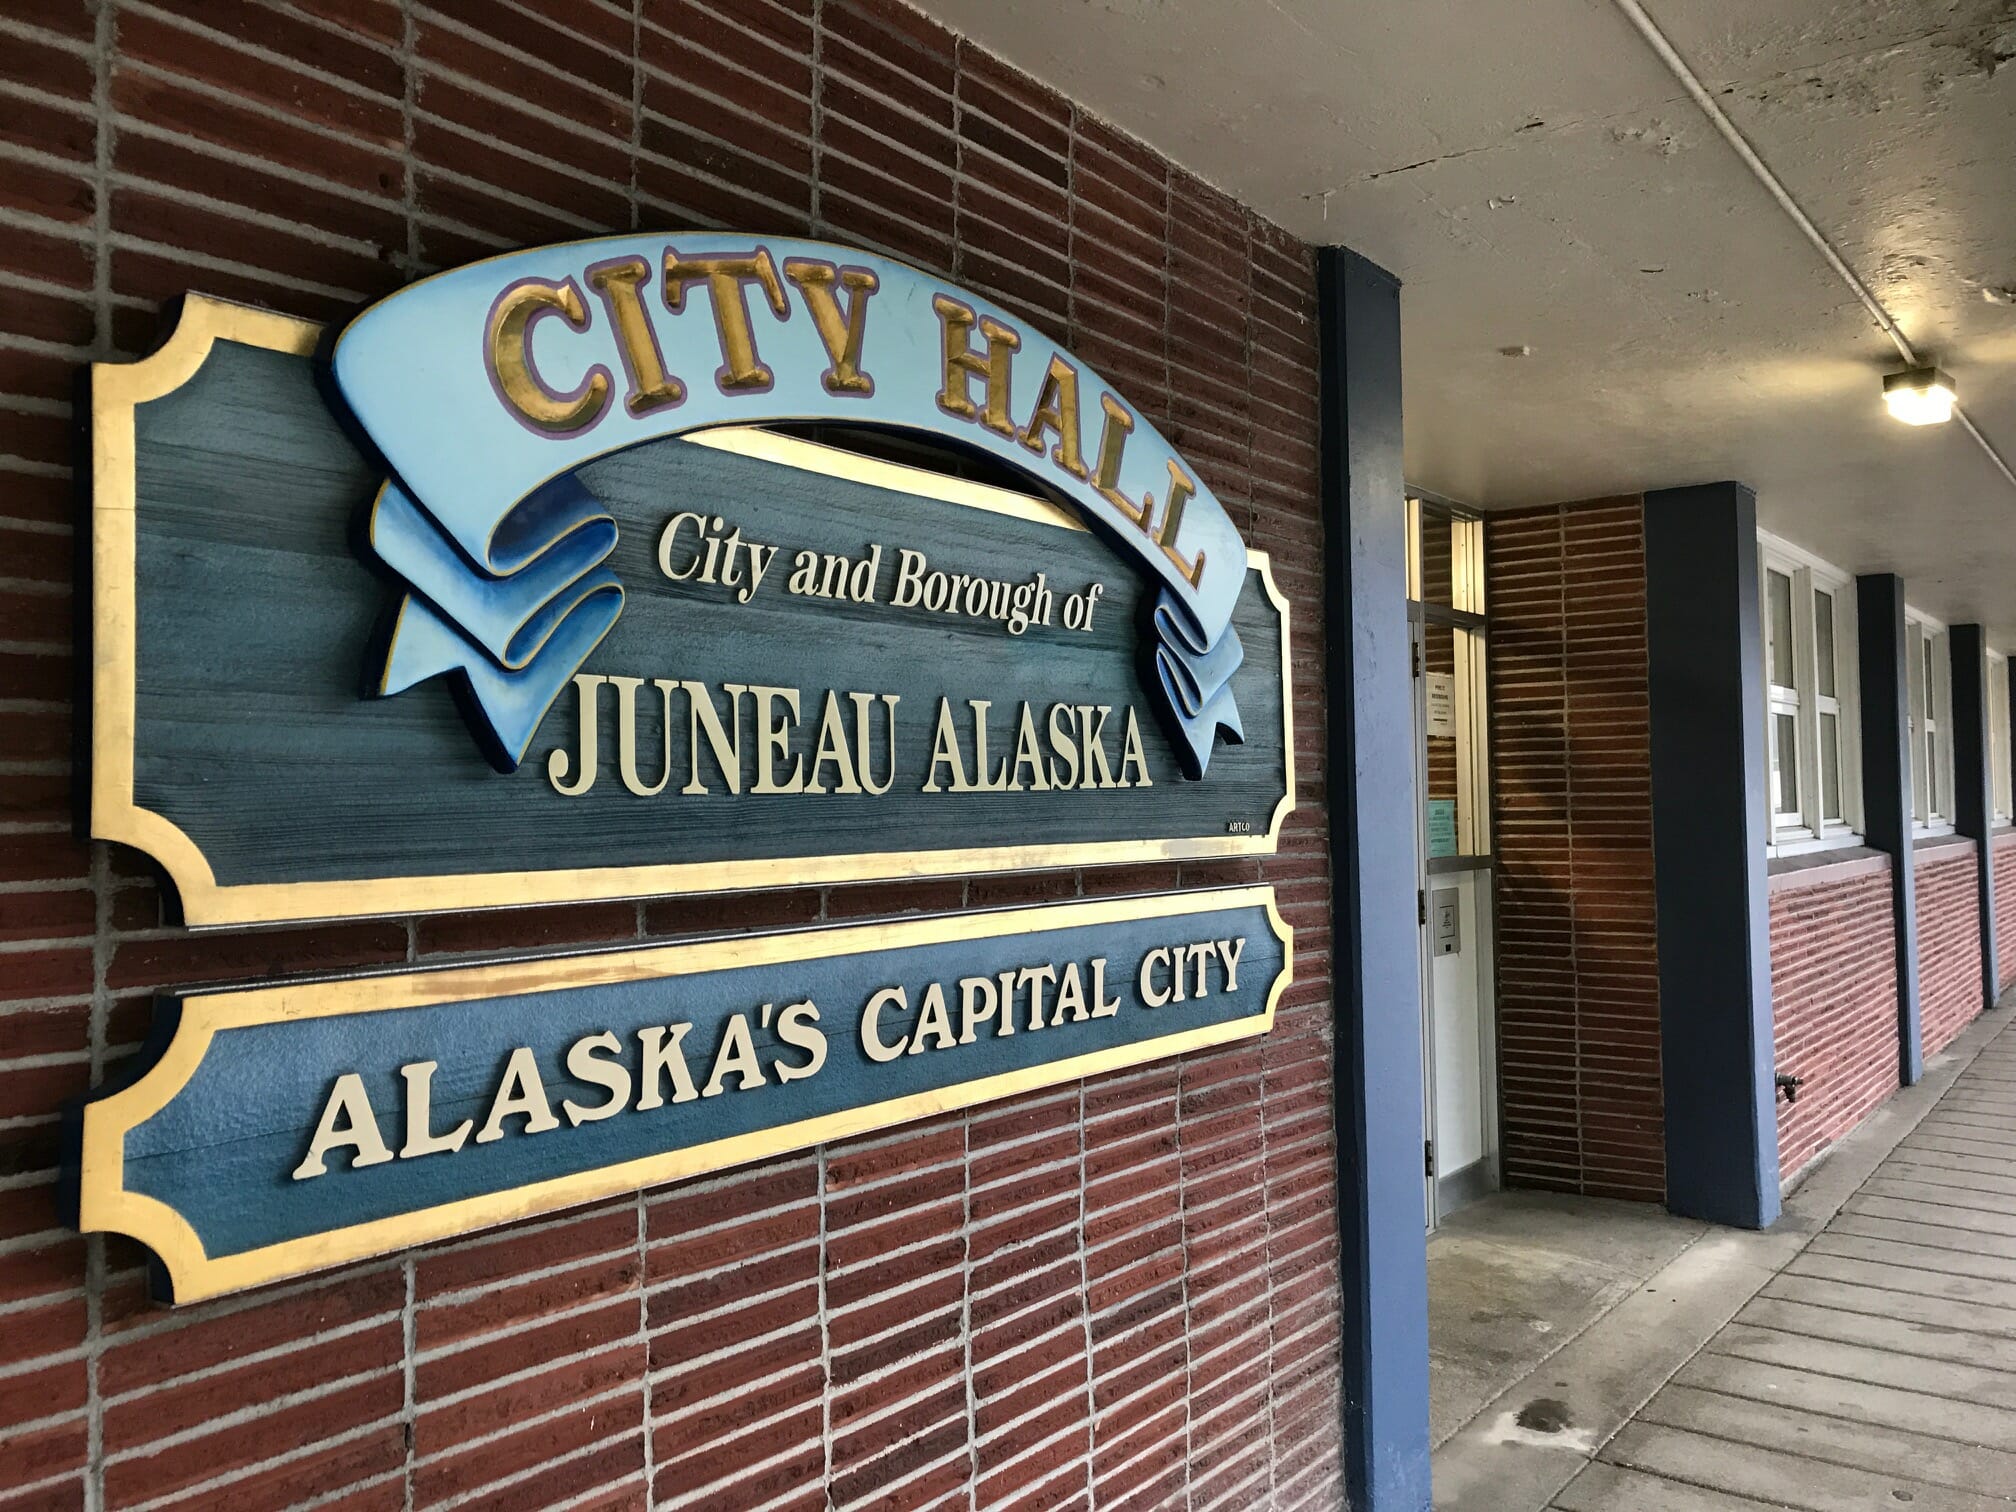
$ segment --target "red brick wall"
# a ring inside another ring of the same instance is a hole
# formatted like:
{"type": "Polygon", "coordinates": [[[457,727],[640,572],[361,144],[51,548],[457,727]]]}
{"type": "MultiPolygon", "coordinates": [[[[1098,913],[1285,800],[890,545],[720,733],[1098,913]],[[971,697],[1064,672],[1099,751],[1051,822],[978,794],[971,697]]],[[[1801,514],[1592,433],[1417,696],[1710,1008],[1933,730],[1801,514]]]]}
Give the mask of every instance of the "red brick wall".
{"type": "Polygon", "coordinates": [[[147,7],[11,0],[0,50],[0,1141],[0,1506],[425,1506],[464,1496],[484,1506],[732,1504],[835,1505],[1335,1505],[1341,1497],[1319,613],[1311,252],[1116,132],[888,0],[766,0],[573,4],[560,28],[503,3],[171,0],[147,7]],[[161,299],[190,287],[330,320],[430,269],[506,246],[620,229],[721,224],[873,244],[997,296],[1107,372],[1194,460],[1294,598],[1302,805],[1276,862],[800,891],[753,899],[617,904],[206,935],[161,927],[156,889],[135,857],[71,839],[71,377],[79,363],[143,351],[161,299]],[[1254,878],[1275,879],[1298,938],[1297,979],[1271,1038],[234,1300],[168,1313],[145,1303],[137,1251],[64,1233],[55,1216],[56,1111],[135,1046],[157,985],[495,950],[1254,878]]]}
{"type": "Polygon", "coordinates": [[[1889,856],[1875,856],[1848,875],[1831,880],[1809,879],[1796,872],[1774,879],[1769,903],[1774,1055],[1777,1071],[1804,1078],[1796,1102],[1777,1101],[1780,1179],[1789,1179],[1855,1126],[1900,1085],[1896,965],[1889,856]]]}
{"type": "Polygon", "coordinates": [[[1994,875],[1997,971],[1998,990],[2006,990],[2016,978],[2016,832],[2004,832],[1993,837],[1991,857],[1994,875]]]}
{"type": "Polygon", "coordinates": [[[1664,1198],[1663,1129],[1652,842],[1642,502],[1633,497],[1489,517],[1486,540],[1497,898],[1499,1047],[1504,1171],[1507,1184],[1653,1201],[1664,1198]]]}
{"type": "Polygon", "coordinates": [[[1929,1057],[1944,1049],[1983,1009],[1981,938],[1974,843],[1961,841],[1962,850],[1919,861],[1915,875],[1919,952],[1921,1037],[1923,1054],[1929,1057]]]}

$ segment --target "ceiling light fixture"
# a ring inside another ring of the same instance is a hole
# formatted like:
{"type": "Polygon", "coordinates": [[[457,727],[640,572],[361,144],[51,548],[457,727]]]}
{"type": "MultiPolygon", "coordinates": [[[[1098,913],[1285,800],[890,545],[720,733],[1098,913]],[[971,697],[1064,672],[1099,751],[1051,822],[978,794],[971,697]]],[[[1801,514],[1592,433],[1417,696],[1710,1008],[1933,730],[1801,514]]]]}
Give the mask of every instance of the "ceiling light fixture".
{"type": "Polygon", "coordinates": [[[1917,426],[1945,423],[1952,418],[1957,396],[1952,379],[1936,367],[1920,366],[1887,375],[1884,380],[1884,399],[1893,418],[1910,425],[1917,426]]]}

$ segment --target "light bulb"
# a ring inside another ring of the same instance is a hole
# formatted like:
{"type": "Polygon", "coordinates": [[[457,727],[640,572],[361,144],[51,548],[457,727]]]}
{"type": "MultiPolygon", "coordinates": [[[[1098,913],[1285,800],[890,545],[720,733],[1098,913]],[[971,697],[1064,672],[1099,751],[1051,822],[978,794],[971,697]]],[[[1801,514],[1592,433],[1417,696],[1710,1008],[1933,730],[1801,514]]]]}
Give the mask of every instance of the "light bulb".
{"type": "Polygon", "coordinates": [[[1887,375],[1884,381],[1884,399],[1892,417],[1908,425],[1919,426],[1948,422],[1952,416],[1957,396],[1951,377],[1936,368],[1921,367],[1887,375]]]}

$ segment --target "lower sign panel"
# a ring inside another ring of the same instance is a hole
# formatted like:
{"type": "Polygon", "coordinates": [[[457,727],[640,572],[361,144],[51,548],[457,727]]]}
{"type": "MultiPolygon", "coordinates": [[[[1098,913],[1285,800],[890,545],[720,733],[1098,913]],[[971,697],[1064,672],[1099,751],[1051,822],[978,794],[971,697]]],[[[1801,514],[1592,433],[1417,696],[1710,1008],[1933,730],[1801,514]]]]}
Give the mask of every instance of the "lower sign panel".
{"type": "Polygon", "coordinates": [[[158,1257],[157,1289],[174,1302],[189,1301],[1264,1032],[1291,977],[1292,937],[1264,886],[988,912],[165,998],[141,1073],[84,1105],[78,1179],[80,1228],[130,1234],[158,1257]]]}

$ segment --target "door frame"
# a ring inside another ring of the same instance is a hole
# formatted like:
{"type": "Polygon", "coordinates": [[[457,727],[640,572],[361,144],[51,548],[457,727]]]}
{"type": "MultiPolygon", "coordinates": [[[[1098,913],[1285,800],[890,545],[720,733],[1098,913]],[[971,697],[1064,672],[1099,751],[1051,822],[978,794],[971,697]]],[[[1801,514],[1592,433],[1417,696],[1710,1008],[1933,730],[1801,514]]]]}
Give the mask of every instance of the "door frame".
{"type": "MultiPolygon", "coordinates": [[[[1495,859],[1490,848],[1489,812],[1479,813],[1479,795],[1488,800],[1489,689],[1484,661],[1490,623],[1486,614],[1421,601],[1420,536],[1423,504],[1482,530],[1481,514],[1425,490],[1408,489],[1408,610],[1415,742],[1417,888],[1417,948],[1421,977],[1420,1025],[1423,1074],[1424,1221],[1431,1234],[1450,1211],[1500,1188],[1502,1143],[1496,1010],[1495,859]],[[1474,885],[1478,980],[1479,1089],[1483,1155],[1463,1170],[1463,1185],[1451,1187],[1435,1156],[1437,1068],[1434,1010],[1434,965],[1428,903],[1435,878],[1463,872],[1483,873],[1474,885]],[[1460,669],[1468,696],[1459,696],[1459,780],[1471,796],[1468,812],[1459,816],[1459,837],[1484,841],[1476,854],[1432,858],[1428,855],[1425,637],[1431,624],[1469,633],[1470,664],[1460,669]]],[[[1458,591],[1468,590],[1472,602],[1483,602],[1481,533],[1464,563],[1456,567],[1458,591]]]]}

